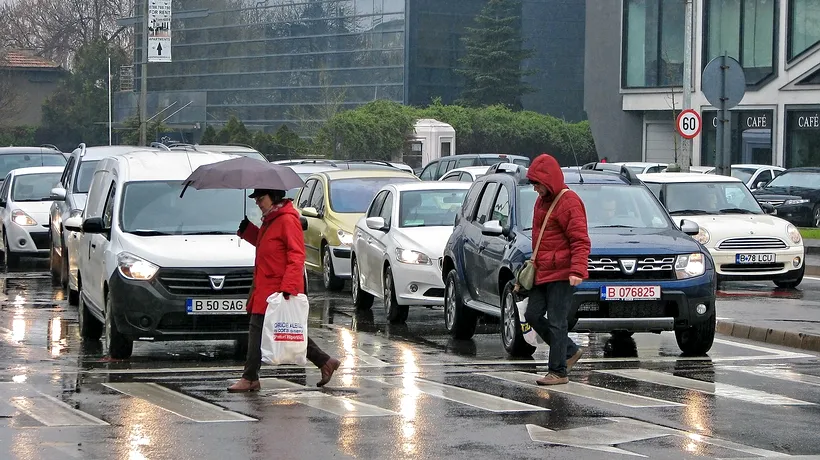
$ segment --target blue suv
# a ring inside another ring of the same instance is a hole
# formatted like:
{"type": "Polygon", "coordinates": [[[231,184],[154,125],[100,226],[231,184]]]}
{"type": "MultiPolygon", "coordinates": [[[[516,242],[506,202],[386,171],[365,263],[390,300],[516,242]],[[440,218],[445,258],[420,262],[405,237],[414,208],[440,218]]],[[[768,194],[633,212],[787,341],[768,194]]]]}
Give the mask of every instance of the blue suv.
{"type": "MultiPolygon", "coordinates": [[[[605,332],[629,336],[636,332],[674,331],[680,348],[686,355],[707,353],[713,343],[716,321],[715,305],[716,281],[714,263],[707,249],[692,238],[700,230],[696,223],[686,220],[677,225],[646,186],[627,168],[614,171],[563,170],[566,184],[579,195],[585,204],[592,247],[588,262],[589,277],[575,290],[568,329],[578,332],[605,332]]],[[[537,196],[526,176],[527,169],[519,165],[495,165],[470,188],[444,251],[442,273],[445,286],[445,326],[453,338],[468,339],[474,335],[479,314],[502,319],[501,338],[507,352],[515,356],[531,356],[534,350],[523,338],[515,305],[514,274],[531,255],[533,207],[537,196]]]]}

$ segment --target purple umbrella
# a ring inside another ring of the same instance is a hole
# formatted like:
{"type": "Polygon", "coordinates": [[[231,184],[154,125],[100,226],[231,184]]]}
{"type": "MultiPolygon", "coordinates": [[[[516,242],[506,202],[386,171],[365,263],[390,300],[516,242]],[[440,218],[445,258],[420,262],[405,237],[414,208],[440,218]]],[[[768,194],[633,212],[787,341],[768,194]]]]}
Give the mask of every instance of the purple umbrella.
{"type": "Polygon", "coordinates": [[[198,190],[205,189],[266,189],[287,191],[294,188],[303,186],[304,182],[294,170],[288,167],[248,157],[243,156],[223,161],[199,166],[184,182],[185,186],[181,192],[180,197],[184,194],[186,189],[190,186],[198,190]]]}

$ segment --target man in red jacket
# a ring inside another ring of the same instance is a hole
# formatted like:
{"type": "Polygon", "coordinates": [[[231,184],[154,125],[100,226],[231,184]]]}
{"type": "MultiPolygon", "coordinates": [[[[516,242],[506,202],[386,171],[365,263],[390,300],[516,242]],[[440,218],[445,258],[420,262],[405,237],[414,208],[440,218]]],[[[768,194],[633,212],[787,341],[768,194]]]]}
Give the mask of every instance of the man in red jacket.
{"type": "Polygon", "coordinates": [[[549,356],[548,374],[536,382],[540,385],[568,384],[567,372],[582,357],[583,351],[568,336],[568,320],[574,289],[588,276],[587,267],[591,244],[588,234],[585,208],[578,194],[568,190],[558,197],[561,191],[569,188],[565,185],[563,172],[557,162],[551,155],[543,154],[535,158],[528,170],[527,177],[539,195],[534,206],[532,236],[533,251],[538,241],[542,225],[553,200],[558,199],[546,223],[535,260],[535,278],[525,315],[527,321],[550,347],[549,356]]]}
{"type": "MultiPolygon", "coordinates": [[[[305,259],[304,237],[299,212],[292,206],[292,200],[285,198],[285,191],[257,189],[249,197],[254,198],[263,214],[261,227],[254,226],[246,217],[240,224],[237,235],[256,246],[256,253],[252,291],[246,307],[251,316],[249,330],[248,350],[243,377],[237,382],[228,388],[228,392],[239,392],[258,391],[261,387],[258,374],[261,367],[261,341],[268,296],[280,291],[285,299],[305,292],[303,274],[305,259]]],[[[308,337],[307,358],[321,370],[321,379],[316,386],[325,386],[341,363],[324,352],[308,337]]]]}

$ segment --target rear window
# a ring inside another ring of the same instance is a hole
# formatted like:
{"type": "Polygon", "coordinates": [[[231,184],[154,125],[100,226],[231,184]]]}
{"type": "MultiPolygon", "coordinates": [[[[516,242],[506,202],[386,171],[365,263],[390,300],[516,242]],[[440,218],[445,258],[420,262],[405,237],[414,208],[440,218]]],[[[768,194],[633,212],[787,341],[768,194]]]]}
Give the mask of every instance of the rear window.
{"type": "Polygon", "coordinates": [[[44,166],[65,166],[67,162],[65,156],[61,153],[13,153],[9,154],[4,154],[0,155],[0,177],[5,177],[11,170],[20,168],[44,166]]]}
{"type": "Polygon", "coordinates": [[[329,185],[330,193],[329,199],[331,209],[336,212],[341,213],[365,213],[376,194],[386,184],[413,181],[417,180],[413,177],[402,176],[400,177],[356,178],[331,180],[329,185]]]}

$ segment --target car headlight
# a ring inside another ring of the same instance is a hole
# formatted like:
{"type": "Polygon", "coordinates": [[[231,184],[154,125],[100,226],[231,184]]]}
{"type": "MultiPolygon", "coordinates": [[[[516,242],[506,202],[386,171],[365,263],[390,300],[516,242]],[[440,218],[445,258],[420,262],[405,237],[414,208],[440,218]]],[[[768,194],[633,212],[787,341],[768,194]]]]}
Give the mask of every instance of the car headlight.
{"type": "Polygon", "coordinates": [[[23,211],[18,209],[13,211],[11,215],[13,221],[17,224],[21,226],[33,226],[37,224],[36,221],[23,211]]]}
{"type": "Polygon", "coordinates": [[[397,260],[403,263],[412,264],[430,264],[431,262],[430,258],[425,254],[416,251],[400,248],[396,248],[396,254],[397,260]]]}
{"type": "Polygon", "coordinates": [[[337,235],[342,246],[351,246],[353,242],[353,236],[352,234],[342,230],[338,230],[337,235]]]}
{"type": "Polygon", "coordinates": [[[794,199],[790,200],[786,200],[783,205],[795,205],[804,204],[810,202],[810,200],[806,199],[794,199]]]}
{"type": "Polygon", "coordinates": [[[702,244],[707,244],[710,240],[710,233],[705,228],[701,226],[699,230],[698,234],[693,237],[694,239],[702,244]]]}
{"type": "Polygon", "coordinates": [[[158,266],[134,255],[129,253],[124,252],[117,255],[118,268],[123,277],[133,280],[151,280],[155,275],[159,268],[158,266]]]}
{"type": "Polygon", "coordinates": [[[679,255],[676,260],[675,269],[677,279],[684,279],[701,275],[705,272],[705,264],[704,255],[701,253],[692,253],[694,254],[679,255]]]}
{"type": "Polygon", "coordinates": [[[801,234],[795,226],[791,224],[788,224],[786,230],[789,237],[791,241],[795,244],[799,244],[802,240],[801,234]]]}

